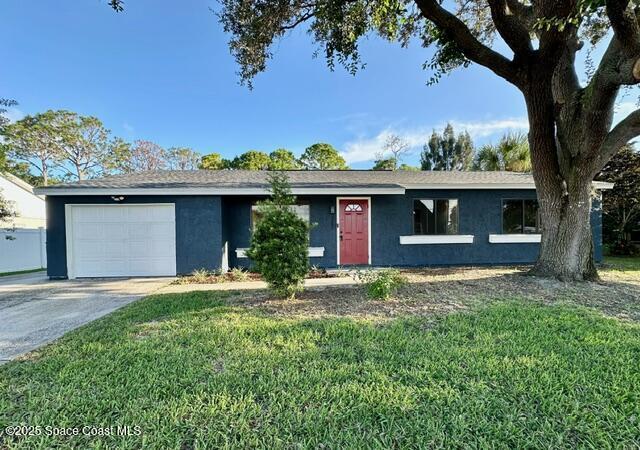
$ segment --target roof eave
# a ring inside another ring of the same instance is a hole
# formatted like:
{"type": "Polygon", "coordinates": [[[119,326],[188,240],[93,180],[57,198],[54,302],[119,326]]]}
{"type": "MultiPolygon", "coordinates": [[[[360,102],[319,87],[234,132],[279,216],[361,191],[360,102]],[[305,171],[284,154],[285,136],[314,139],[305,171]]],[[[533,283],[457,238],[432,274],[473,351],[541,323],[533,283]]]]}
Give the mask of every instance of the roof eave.
{"type": "MultiPolygon", "coordinates": [[[[35,190],[40,194],[50,196],[98,196],[121,195],[226,195],[230,196],[249,195],[270,195],[271,191],[267,189],[255,188],[239,188],[235,189],[225,188],[105,188],[67,188],[45,187],[35,190]]],[[[405,194],[405,188],[398,186],[369,188],[365,187],[346,187],[312,188],[296,187],[292,188],[292,193],[296,195],[354,195],[358,194],[389,195],[405,194]]]]}

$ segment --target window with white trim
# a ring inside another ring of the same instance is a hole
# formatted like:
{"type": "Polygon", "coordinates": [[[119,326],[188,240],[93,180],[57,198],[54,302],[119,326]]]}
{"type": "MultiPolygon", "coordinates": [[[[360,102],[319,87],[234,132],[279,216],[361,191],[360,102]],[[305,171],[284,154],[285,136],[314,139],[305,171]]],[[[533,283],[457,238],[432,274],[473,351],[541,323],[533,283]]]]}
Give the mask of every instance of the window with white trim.
{"type": "Polygon", "coordinates": [[[536,234],[540,233],[539,209],[537,200],[533,199],[505,199],[502,203],[502,234],[536,234]]]}
{"type": "Polygon", "coordinates": [[[458,199],[414,199],[413,204],[413,235],[453,235],[458,234],[458,199]]]}
{"type": "MultiPolygon", "coordinates": [[[[310,223],[310,204],[307,202],[299,202],[298,204],[290,206],[297,215],[308,223],[310,223]]],[[[258,203],[253,203],[251,209],[251,229],[254,230],[257,223],[260,219],[262,215],[258,203]]]]}

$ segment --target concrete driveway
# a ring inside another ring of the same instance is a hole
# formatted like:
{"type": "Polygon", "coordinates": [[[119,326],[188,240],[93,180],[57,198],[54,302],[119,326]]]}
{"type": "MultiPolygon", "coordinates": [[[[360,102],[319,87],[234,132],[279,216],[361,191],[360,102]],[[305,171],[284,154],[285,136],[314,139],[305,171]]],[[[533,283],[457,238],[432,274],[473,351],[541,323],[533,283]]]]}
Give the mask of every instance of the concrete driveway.
{"type": "Polygon", "coordinates": [[[42,273],[0,278],[0,364],[24,354],[58,338],[67,332],[107,314],[125,305],[156,291],[170,282],[169,278],[104,279],[51,281],[42,273]]]}

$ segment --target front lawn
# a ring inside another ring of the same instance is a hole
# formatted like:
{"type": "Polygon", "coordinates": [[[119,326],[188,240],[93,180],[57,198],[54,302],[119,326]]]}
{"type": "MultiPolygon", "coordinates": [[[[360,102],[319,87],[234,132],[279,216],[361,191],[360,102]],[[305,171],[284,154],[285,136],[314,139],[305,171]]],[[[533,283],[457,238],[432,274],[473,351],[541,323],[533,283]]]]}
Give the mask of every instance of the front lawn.
{"type": "MultiPolygon", "coordinates": [[[[0,367],[0,429],[19,424],[68,427],[124,425],[141,427],[142,436],[0,438],[0,448],[92,447],[97,448],[281,448],[496,447],[513,448],[636,447],[640,442],[640,325],[602,316],[600,312],[576,306],[546,304],[513,297],[449,314],[395,318],[317,317],[275,314],[237,299],[234,294],[196,293],[151,296],[71,334],[26,359],[0,367]]],[[[325,297],[336,295],[327,289],[325,297]]]]}
{"type": "Polygon", "coordinates": [[[604,259],[606,265],[616,269],[622,270],[633,271],[640,271],[640,256],[632,257],[621,257],[609,256],[604,259]]]}

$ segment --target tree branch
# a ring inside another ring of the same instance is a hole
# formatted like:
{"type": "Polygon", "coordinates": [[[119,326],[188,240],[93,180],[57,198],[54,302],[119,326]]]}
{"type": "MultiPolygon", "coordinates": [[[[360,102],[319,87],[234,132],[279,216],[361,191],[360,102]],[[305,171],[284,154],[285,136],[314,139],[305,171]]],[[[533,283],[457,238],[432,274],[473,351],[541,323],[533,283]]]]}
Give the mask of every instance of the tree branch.
{"type": "Polygon", "coordinates": [[[415,0],[415,1],[423,16],[432,22],[442,30],[446,30],[447,36],[455,42],[465,56],[470,60],[491,70],[499,76],[517,86],[520,84],[518,74],[517,66],[511,61],[499,53],[486,46],[476,39],[464,22],[459,19],[453,14],[441,6],[437,0],[415,0]]]}
{"type": "MultiPolygon", "coordinates": [[[[491,12],[491,15],[497,30],[500,35],[517,56],[525,56],[531,53],[533,49],[529,31],[518,17],[512,14],[506,0],[488,0],[491,12]]],[[[511,3],[519,3],[512,0],[511,3]]]]}
{"type": "Polygon", "coordinates": [[[626,144],[634,138],[640,135],[640,108],[630,114],[613,128],[607,135],[601,148],[600,157],[600,166],[603,166],[622,146],[626,144]]]}
{"type": "Polygon", "coordinates": [[[622,44],[633,49],[636,53],[640,44],[639,40],[640,32],[636,15],[628,0],[606,0],[606,11],[615,35],[622,44]]]}

